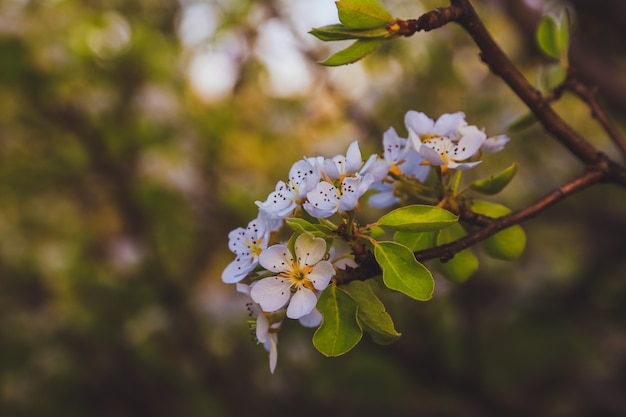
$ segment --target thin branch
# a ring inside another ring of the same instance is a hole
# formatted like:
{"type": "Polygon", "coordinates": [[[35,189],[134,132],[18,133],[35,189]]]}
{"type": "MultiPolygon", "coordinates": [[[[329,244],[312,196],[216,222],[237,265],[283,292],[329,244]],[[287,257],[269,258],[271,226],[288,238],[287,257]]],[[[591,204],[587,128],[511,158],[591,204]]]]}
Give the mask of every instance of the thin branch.
{"type": "Polygon", "coordinates": [[[572,195],[585,189],[590,186],[603,180],[605,173],[596,169],[590,169],[548,193],[535,202],[519,210],[502,217],[494,218],[477,214],[468,209],[463,210],[460,214],[461,219],[474,224],[482,226],[480,229],[454,242],[416,252],[416,258],[421,261],[438,258],[444,261],[451,259],[457,253],[491,236],[500,231],[529,219],[544,211],[555,204],[572,195]]]}
{"type": "Polygon", "coordinates": [[[451,0],[452,7],[457,8],[461,11],[456,22],[462,26],[472,38],[481,51],[481,58],[489,67],[492,73],[498,76],[507,84],[535,115],[546,130],[556,138],[581,160],[587,164],[592,164],[602,157],[601,153],[567,124],[552,108],[537,89],[532,85],[509,59],[494,40],[478,16],[468,0],[451,0]]]}
{"type": "Polygon", "coordinates": [[[591,89],[577,80],[575,76],[568,76],[565,83],[565,87],[577,96],[587,104],[591,111],[592,117],[596,119],[609,136],[612,141],[619,149],[624,157],[626,157],[626,139],[612,122],[607,115],[597,98],[597,89],[595,88],[591,89]]]}
{"type": "MultiPolygon", "coordinates": [[[[415,252],[416,260],[423,261],[432,259],[449,260],[457,253],[507,228],[521,223],[537,215],[563,200],[583,190],[592,185],[603,181],[605,175],[603,171],[592,168],[558,187],[526,207],[502,217],[494,218],[475,213],[468,209],[464,209],[460,214],[461,219],[470,223],[481,226],[481,228],[454,242],[415,252]]],[[[353,269],[339,270],[335,276],[336,280],[342,284],[355,280],[364,280],[379,275],[381,271],[371,252],[361,254],[359,261],[359,267],[353,269]]]]}

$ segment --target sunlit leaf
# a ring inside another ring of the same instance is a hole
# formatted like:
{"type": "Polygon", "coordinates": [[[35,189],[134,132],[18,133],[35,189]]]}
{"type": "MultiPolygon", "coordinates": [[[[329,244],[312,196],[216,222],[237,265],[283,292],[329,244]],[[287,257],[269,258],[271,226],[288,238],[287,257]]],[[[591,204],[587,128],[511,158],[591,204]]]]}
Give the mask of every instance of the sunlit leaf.
{"type": "Polygon", "coordinates": [[[343,355],[353,348],[362,338],[362,330],[357,320],[357,303],[347,293],[333,285],[328,286],[321,294],[317,304],[317,308],[321,313],[323,317],[322,323],[313,336],[313,343],[317,350],[325,356],[332,357],[343,355]]]}
{"type": "MultiPolygon", "coordinates": [[[[514,225],[495,234],[482,242],[481,245],[486,254],[494,258],[504,260],[513,260],[519,258],[523,252],[526,244],[526,234],[520,225],[514,225]]],[[[507,214],[511,211],[506,207],[501,205],[479,200],[475,200],[471,208],[474,212],[496,218],[507,214]]]]}
{"type": "Polygon", "coordinates": [[[371,29],[358,29],[348,28],[340,24],[335,24],[312,29],[309,33],[324,41],[333,41],[353,39],[360,39],[383,38],[389,36],[389,31],[384,27],[379,27],[371,29]]]}
{"type": "Polygon", "coordinates": [[[423,232],[419,232],[397,231],[394,235],[394,241],[403,245],[407,247],[412,251],[417,251],[434,247],[436,244],[436,239],[438,231],[423,232]]]}
{"type": "Polygon", "coordinates": [[[358,312],[357,316],[360,323],[376,343],[383,345],[389,344],[398,339],[401,334],[396,330],[392,319],[381,300],[375,294],[370,285],[362,281],[353,281],[342,288],[358,303],[358,312]]]}
{"type": "Polygon", "coordinates": [[[374,255],[382,270],[383,280],[384,284],[389,288],[403,293],[408,296],[417,300],[424,301],[430,299],[434,290],[434,281],[431,273],[425,266],[417,261],[412,251],[405,246],[395,242],[384,241],[375,243],[374,255]]]}
{"type": "MultiPolygon", "coordinates": [[[[454,257],[446,262],[436,261],[436,268],[445,278],[453,282],[459,283],[464,282],[472,276],[478,269],[479,263],[477,258],[470,249],[464,249],[454,255],[454,257]]],[[[458,223],[448,228],[440,230],[437,239],[437,244],[441,245],[455,241],[465,236],[467,231],[458,223]]]]}
{"type": "Polygon", "coordinates": [[[383,41],[383,39],[377,38],[375,39],[359,39],[347,48],[337,52],[325,60],[320,63],[327,66],[339,66],[354,63],[375,50],[383,41]]]}
{"type": "Polygon", "coordinates": [[[423,232],[427,231],[438,230],[453,224],[458,220],[458,216],[440,207],[424,205],[408,205],[394,210],[382,216],[377,223],[381,226],[395,230],[400,230],[416,232],[423,232]]]}
{"type": "Polygon", "coordinates": [[[395,21],[393,17],[383,6],[380,0],[343,0],[336,2],[338,11],[339,19],[343,25],[349,28],[367,29],[372,28],[383,27],[395,21]]]}
{"type": "Polygon", "coordinates": [[[474,181],[470,186],[472,190],[489,195],[497,194],[508,185],[515,175],[517,171],[517,164],[513,162],[513,164],[494,176],[484,179],[474,181]]]}
{"type": "Polygon", "coordinates": [[[541,20],[537,29],[536,35],[539,46],[544,53],[553,58],[559,59],[561,55],[561,48],[559,30],[559,24],[554,15],[545,15],[541,20]]]}

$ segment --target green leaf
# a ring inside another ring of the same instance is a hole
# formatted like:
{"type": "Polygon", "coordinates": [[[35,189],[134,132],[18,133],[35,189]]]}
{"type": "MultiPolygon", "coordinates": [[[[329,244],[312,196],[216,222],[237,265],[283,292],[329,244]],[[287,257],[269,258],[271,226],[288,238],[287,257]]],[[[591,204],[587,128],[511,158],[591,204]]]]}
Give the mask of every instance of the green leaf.
{"type": "Polygon", "coordinates": [[[392,318],[386,311],[385,306],[366,282],[360,281],[353,281],[342,288],[358,303],[358,312],[357,316],[359,321],[363,327],[377,344],[386,345],[391,343],[399,338],[401,334],[396,331],[392,318]]]}
{"type": "Polygon", "coordinates": [[[372,226],[370,229],[370,236],[375,239],[380,236],[384,235],[385,234],[385,230],[381,227],[377,226],[372,226]]]}
{"type": "Polygon", "coordinates": [[[458,221],[458,216],[440,207],[425,205],[408,205],[394,210],[382,216],[377,222],[380,226],[396,230],[400,230],[416,232],[422,232],[442,229],[458,221]]]}
{"type": "Polygon", "coordinates": [[[394,241],[403,245],[409,248],[413,252],[434,247],[436,244],[436,238],[439,231],[421,232],[417,232],[397,231],[394,235],[394,241]]]}
{"type": "Polygon", "coordinates": [[[374,253],[375,257],[381,268],[383,273],[383,282],[389,288],[401,292],[406,295],[417,300],[425,301],[431,298],[434,290],[434,281],[431,273],[425,266],[417,261],[412,251],[407,247],[395,242],[384,241],[375,243],[374,253]]]}
{"type": "Polygon", "coordinates": [[[347,48],[337,52],[325,60],[320,63],[327,66],[339,66],[354,63],[373,51],[383,42],[384,39],[376,38],[374,39],[359,39],[347,48]]]}
{"type": "Polygon", "coordinates": [[[470,186],[472,190],[489,195],[497,194],[508,185],[515,175],[517,171],[517,164],[513,162],[513,164],[496,175],[489,178],[474,181],[470,186]]]}
{"type": "Polygon", "coordinates": [[[391,33],[384,27],[379,27],[371,29],[358,29],[348,28],[340,24],[335,24],[326,26],[318,28],[313,28],[309,33],[324,41],[333,41],[353,39],[360,39],[383,38],[388,37],[391,33]]]}
{"type": "MultiPolygon", "coordinates": [[[[513,260],[519,258],[523,252],[526,244],[526,236],[524,231],[521,226],[515,225],[501,231],[481,242],[481,246],[487,255],[495,259],[508,260],[513,260]]],[[[474,212],[496,218],[510,213],[510,209],[501,205],[484,201],[475,200],[471,208],[474,212]]]]}
{"type": "MultiPolygon", "coordinates": [[[[472,276],[477,271],[479,264],[478,260],[470,249],[465,249],[455,254],[453,258],[446,262],[436,261],[436,269],[448,280],[456,283],[460,283],[464,282],[472,276]]],[[[458,223],[450,227],[439,231],[437,238],[437,244],[441,245],[455,241],[465,236],[467,231],[458,223]]]]}
{"type": "Polygon", "coordinates": [[[331,231],[328,227],[318,224],[313,224],[304,219],[300,218],[288,218],[284,220],[288,226],[295,232],[299,234],[306,232],[310,233],[317,237],[326,238],[331,231]]]}
{"type": "Polygon", "coordinates": [[[520,131],[527,128],[531,126],[537,122],[535,115],[530,110],[516,117],[513,121],[511,121],[506,129],[511,132],[515,132],[520,131]]]}
{"type": "Polygon", "coordinates": [[[567,75],[566,71],[560,63],[556,63],[558,64],[552,65],[542,66],[537,69],[537,73],[538,85],[541,91],[549,91],[553,89],[562,84],[565,80],[567,75]]]}
{"type": "Polygon", "coordinates": [[[342,355],[346,353],[354,347],[362,338],[362,330],[357,320],[357,303],[346,293],[331,283],[322,293],[317,303],[317,308],[321,313],[323,317],[322,323],[313,336],[313,344],[319,352],[328,357],[334,357],[342,355]]]}
{"type": "Polygon", "coordinates": [[[339,19],[343,25],[349,28],[365,29],[383,27],[396,21],[391,14],[384,8],[380,0],[342,0],[335,3],[338,10],[339,19]]]}
{"type": "Polygon", "coordinates": [[[545,15],[540,22],[536,33],[538,44],[539,46],[544,53],[553,58],[559,59],[562,54],[559,30],[559,24],[554,15],[545,15]]]}

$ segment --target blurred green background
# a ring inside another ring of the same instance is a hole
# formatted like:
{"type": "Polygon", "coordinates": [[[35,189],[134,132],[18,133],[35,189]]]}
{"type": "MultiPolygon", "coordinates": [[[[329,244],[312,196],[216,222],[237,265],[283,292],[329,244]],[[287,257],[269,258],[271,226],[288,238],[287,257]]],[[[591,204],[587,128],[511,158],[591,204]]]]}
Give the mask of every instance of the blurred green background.
{"type": "MultiPolygon", "coordinates": [[[[217,0],[201,1],[3,0],[0,4],[0,416],[158,416],[373,415],[414,416],[624,416],[626,408],[626,192],[603,184],[564,202],[525,224],[529,244],[521,260],[508,263],[481,258],[481,270],[465,284],[452,286],[438,277],[434,300],[419,304],[397,294],[382,294],[402,336],[394,345],[380,347],[366,338],[344,358],[327,359],[316,352],[310,341],[312,331],[288,322],[280,334],[278,368],[274,376],[269,374],[266,351],[252,342],[246,323],[245,298],[220,281],[221,271],[233,257],[227,247],[227,233],[257,216],[254,200],[263,200],[299,157],[344,153],[351,141],[359,139],[364,156],[381,152],[382,133],[392,125],[404,136],[403,113],[414,108],[437,118],[441,113],[465,111],[469,122],[484,127],[490,135],[504,132],[508,123],[524,110],[522,103],[481,64],[470,38],[454,25],[391,43],[360,63],[340,68],[324,68],[315,63],[343,46],[320,42],[306,33],[312,27],[337,22],[333,0],[217,0]]],[[[584,78],[600,89],[610,114],[623,124],[626,106],[625,79],[626,7],[620,1],[572,2],[577,30],[572,58],[584,78]]],[[[521,170],[509,188],[491,200],[516,208],[530,203],[583,168],[537,126],[515,134],[505,152],[489,156],[470,176],[487,176],[517,161],[521,170]]],[[[532,81],[538,67],[547,63],[535,49],[533,31],[544,2],[476,1],[477,9],[500,44],[532,81]]],[[[585,107],[567,94],[556,106],[563,116],[604,152],[620,158],[585,107]]],[[[395,16],[412,19],[431,8],[447,5],[444,1],[389,0],[384,3],[395,16]]]]}

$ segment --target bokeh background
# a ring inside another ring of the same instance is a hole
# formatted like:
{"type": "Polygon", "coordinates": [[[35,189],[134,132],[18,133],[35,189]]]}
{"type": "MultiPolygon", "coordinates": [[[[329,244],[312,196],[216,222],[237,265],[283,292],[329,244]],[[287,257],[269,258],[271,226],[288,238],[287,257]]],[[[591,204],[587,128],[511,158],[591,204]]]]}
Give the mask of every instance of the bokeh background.
{"type": "MultiPolygon", "coordinates": [[[[245,298],[220,281],[221,270],[233,259],[227,248],[227,233],[257,216],[254,200],[263,200],[299,157],[344,153],[351,141],[359,139],[364,156],[381,152],[382,133],[392,125],[404,136],[403,113],[413,108],[437,117],[442,113],[464,110],[470,123],[485,127],[489,134],[504,133],[509,122],[525,111],[521,102],[481,64],[471,39],[455,25],[390,43],[358,64],[328,69],[315,63],[347,44],[324,44],[306,33],[312,27],[338,22],[333,0],[170,0],[3,0],[0,4],[0,416],[56,416],[71,417],[331,415],[458,416],[626,416],[626,192],[618,187],[602,184],[568,200],[525,224],[529,243],[522,258],[514,262],[493,261],[476,252],[482,261],[479,273],[460,286],[438,278],[434,300],[419,304],[399,295],[381,293],[403,336],[391,346],[376,346],[366,336],[354,350],[342,358],[324,358],[311,346],[312,331],[288,322],[280,334],[278,369],[269,374],[266,352],[252,341],[246,322],[245,298]]],[[[598,88],[607,109],[623,131],[626,111],[626,6],[618,0],[571,1],[576,27],[572,56],[582,78],[598,88]]],[[[468,176],[485,177],[517,160],[521,170],[509,189],[490,199],[513,208],[522,207],[582,170],[581,165],[537,126],[513,134],[507,150],[489,157],[468,176]]],[[[531,81],[539,68],[550,63],[535,48],[534,32],[540,13],[560,6],[553,2],[510,0],[474,2],[496,39],[531,81]]],[[[619,160],[620,156],[580,102],[566,94],[555,107],[591,142],[619,160]]],[[[413,18],[445,1],[385,0],[385,5],[396,17],[413,18]]]]}

